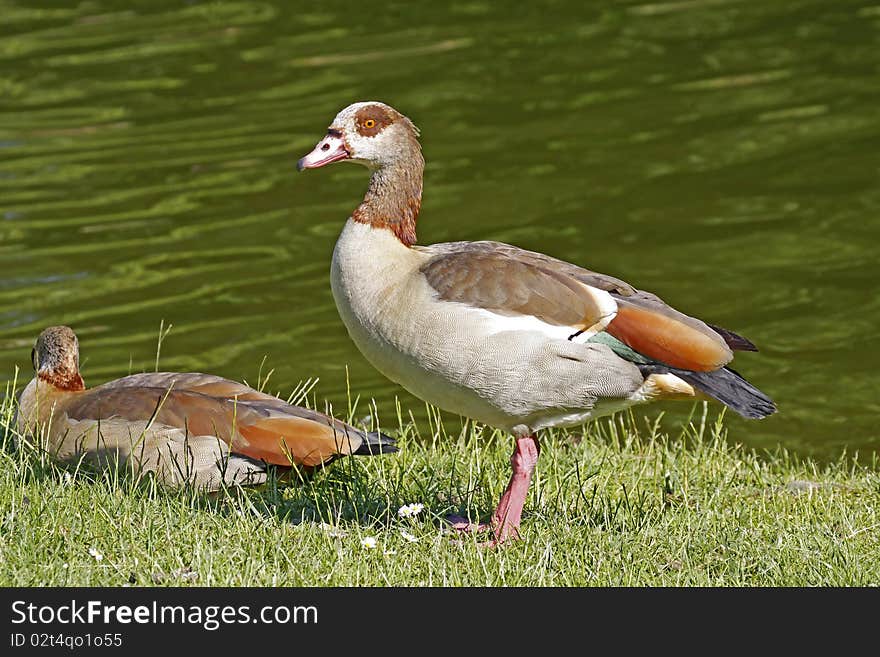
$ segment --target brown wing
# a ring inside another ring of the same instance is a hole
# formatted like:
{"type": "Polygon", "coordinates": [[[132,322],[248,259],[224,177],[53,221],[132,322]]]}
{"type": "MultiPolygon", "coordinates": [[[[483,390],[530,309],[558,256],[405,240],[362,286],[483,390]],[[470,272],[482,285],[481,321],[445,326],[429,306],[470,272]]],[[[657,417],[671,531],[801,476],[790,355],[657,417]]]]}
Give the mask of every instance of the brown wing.
{"type": "Polygon", "coordinates": [[[616,304],[616,315],[605,330],[641,354],[674,367],[697,371],[709,371],[721,367],[732,359],[730,341],[736,349],[749,342],[726,330],[715,330],[703,322],[680,312],[664,303],[659,297],[636,289],[620,279],[594,272],[542,254],[495,242],[460,242],[438,245],[428,251],[435,255],[423,266],[422,271],[441,299],[460,302],[495,311],[533,315],[549,323],[569,326],[586,325],[597,322],[599,304],[590,302],[601,298],[595,290],[607,292],[616,304]]]}
{"type": "Polygon", "coordinates": [[[234,382],[208,375],[192,374],[157,373],[134,375],[86,391],[67,407],[67,416],[74,420],[121,418],[134,422],[153,419],[154,423],[185,430],[191,435],[213,435],[230,444],[232,451],[273,464],[315,466],[342,454],[351,454],[363,444],[365,436],[361,431],[347,424],[311,410],[287,404],[281,400],[234,382]]]}
{"type": "Polygon", "coordinates": [[[232,399],[236,397],[241,400],[258,400],[277,404],[288,405],[284,401],[272,395],[258,391],[244,384],[229,380],[219,376],[201,373],[149,372],[129,376],[104,384],[115,388],[132,387],[155,387],[166,389],[172,386],[177,390],[186,390],[220,398],[232,399]]]}
{"type": "Polygon", "coordinates": [[[423,265],[421,270],[427,281],[442,300],[456,302],[508,316],[532,316],[550,325],[571,327],[572,333],[598,325],[603,326],[611,319],[616,308],[608,294],[571,276],[550,264],[532,261],[522,256],[527,253],[509,246],[490,242],[465,242],[429,247],[434,256],[423,265]]]}

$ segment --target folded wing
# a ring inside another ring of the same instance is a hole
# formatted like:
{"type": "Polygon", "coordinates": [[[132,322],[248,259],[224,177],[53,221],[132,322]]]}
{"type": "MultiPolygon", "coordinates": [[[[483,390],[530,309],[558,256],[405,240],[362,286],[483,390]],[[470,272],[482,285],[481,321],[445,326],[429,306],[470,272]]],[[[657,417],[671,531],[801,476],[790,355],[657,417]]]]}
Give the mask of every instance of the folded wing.
{"type": "Polygon", "coordinates": [[[192,436],[214,435],[230,446],[231,452],[284,467],[293,464],[310,467],[320,465],[344,454],[393,451],[393,441],[385,436],[370,434],[323,414],[293,405],[239,383],[205,374],[148,373],[123,378],[85,392],[66,409],[68,417],[74,420],[122,419],[133,422],[145,421],[182,430],[192,436]]]}
{"type": "Polygon", "coordinates": [[[559,335],[582,334],[593,334],[603,329],[613,319],[617,309],[615,301],[606,291],[579,280],[549,263],[531,260],[527,256],[529,252],[493,242],[461,242],[427,247],[432,256],[422,267],[422,274],[441,300],[460,303],[492,313],[502,318],[532,318],[549,327],[566,329],[559,335]]]}
{"type": "Polygon", "coordinates": [[[572,335],[597,333],[603,329],[637,352],[651,359],[677,368],[694,371],[711,371],[722,367],[732,359],[732,349],[754,349],[750,342],[730,331],[710,326],[667,305],[657,296],[636,289],[623,281],[542,254],[495,242],[458,242],[435,245],[424,250],[431,255],[422,268],[423,275],[441,300],[463,303],[505,316],[531,316],[549,325],[567,327],[572,335]]]}

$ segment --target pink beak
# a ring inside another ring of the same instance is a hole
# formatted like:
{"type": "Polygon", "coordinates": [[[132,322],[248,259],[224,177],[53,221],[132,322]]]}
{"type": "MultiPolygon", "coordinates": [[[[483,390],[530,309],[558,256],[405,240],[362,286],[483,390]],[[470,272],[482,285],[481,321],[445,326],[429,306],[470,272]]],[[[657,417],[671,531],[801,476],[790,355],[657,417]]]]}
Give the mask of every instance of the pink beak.
{"type": "Polygon", "coordinates": [[[350,158],[351,156],[346,147],[341,135],[333,134],[328,134],[317,144],[313,150],[298,161],[297,166],[298,172],[307,169],[318,168],[334,162],[350,158]]]}

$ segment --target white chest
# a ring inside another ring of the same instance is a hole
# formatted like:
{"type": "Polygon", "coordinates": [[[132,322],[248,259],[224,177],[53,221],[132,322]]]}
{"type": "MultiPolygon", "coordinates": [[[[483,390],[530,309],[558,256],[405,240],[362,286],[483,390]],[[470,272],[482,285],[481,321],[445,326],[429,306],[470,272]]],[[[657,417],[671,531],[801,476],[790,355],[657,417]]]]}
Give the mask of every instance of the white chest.
{"type": "Polygon", "coordinates": [[[337,309],[352,338],[365,357],[384,374],[393,380],[400,382],[400,370],[406,363],[417,328],[411,320],[416,302],[413,288],[417,283],[419,261],[408,248],[398,241],[392,233],[349,220],[336,244],[331,265],[331,286],[337,309]]]}
{"type": "Polygon", "coordinates": [[[331,285],[337,308],[350,336],[366,359],[384,375],[420,398],[448,410],[496,424],[502,423],[491,404],[467,383],[473,358],[469,353],[479,333],[478,327],[468,327],[471,317],[457,315],[451,304],[438,302],[433,291],[419,272],[419,268],[426,258],[425,254],[402,245],[388,230],[377,229],[349,220],[336,245],[331,268],[331,285]]]}

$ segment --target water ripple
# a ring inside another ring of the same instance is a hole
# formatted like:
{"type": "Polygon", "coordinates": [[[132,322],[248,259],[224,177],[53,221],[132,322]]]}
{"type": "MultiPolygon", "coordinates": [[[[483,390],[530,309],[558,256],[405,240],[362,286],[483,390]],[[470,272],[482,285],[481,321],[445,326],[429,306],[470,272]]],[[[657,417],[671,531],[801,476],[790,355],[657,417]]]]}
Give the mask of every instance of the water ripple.
{"type": "MultiPolygon", "coordinates": [[[[880,450],[874,368],[865,354],[876,352],[880,302],[876,294],[880,109],[877,94],[879,7],[854,0],[765,3],[730,0],[522,3],[498,13],[487,3],[400,7],[367,20],[341,0],[330,0],[307,10],[283,2],[117,3],[101,0],[51,10],[0,0],[0,368],[10,377],[16,366],[28,372],[30,345],[41,327],[64,322],[74,325],[81,337],[84,373],[89,383],[154,367],[159,322],[175,325],[162,350],[161,366],[255,379],[264,359],[281,391],[308,377],[320,377],[319,396],[344,409],[346,381],[393,418],[396,397],[421,420],[424,406],[377,373],[359,354],[337,318],[327,273],[335,236],[367,185],[364,169],[338,167],[296,176],[292,168],[340,108],[357,99],[382,98],[407,112],[421,128],[427,163],[420,241],[498,238],[620,276],[709,321],[743,332],[758,343],[763,352],[738,356],[736,366],[779,401],[781,413],[758,425],[729,418],[731,439],[760,447],[782,445],[832,459],[844,449],[880,450]]],[[[689,409],[664,408],[666,422],[682,421],[689,409]]]]}

